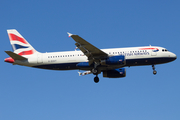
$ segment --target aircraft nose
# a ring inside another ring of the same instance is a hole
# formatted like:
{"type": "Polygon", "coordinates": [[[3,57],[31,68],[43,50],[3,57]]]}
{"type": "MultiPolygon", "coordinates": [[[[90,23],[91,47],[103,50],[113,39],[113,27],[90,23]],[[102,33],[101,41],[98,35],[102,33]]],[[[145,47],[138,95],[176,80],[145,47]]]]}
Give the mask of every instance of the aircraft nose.
{"type": "Polygon", "coordinates": [[[177,58],[176,54],[172,53],[171,53],[170,57],[174,59],[172,60],[176,60],[177,58]]]}

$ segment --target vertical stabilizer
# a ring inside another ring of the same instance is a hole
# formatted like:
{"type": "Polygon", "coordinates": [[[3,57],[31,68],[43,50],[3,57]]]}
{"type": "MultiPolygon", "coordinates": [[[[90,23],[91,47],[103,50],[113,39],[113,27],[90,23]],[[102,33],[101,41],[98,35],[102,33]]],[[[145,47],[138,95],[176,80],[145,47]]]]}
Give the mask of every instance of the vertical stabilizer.
{"type": "Polygon", "coordinates": [[[10,30],[7,30],[8,35],[10,40],[10,42],[14,51],[14,53],[15,53],[22,56],[23,55],[31,55],[37,52],[23,37],[17,30],[13,29],[8,29],[10,30]]]}

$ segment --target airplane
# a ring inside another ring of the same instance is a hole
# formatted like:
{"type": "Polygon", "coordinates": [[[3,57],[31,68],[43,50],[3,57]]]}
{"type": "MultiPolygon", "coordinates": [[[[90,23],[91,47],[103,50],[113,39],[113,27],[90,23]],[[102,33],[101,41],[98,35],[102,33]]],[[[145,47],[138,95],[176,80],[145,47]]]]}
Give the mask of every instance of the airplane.
{"type": "Polygon", "coordinates": [[[177,57],[175,54],[162,47],[155,46],[131,47],[123,48],[101,49],[96,47],[79,36],[74,34],[68,33],[69,37],[73,38],[75,42],[76,48],[81,50],[69,51],[57,52],[41,53],[35,50],[17,30],[13,29],[6,30],[7,31],[13,51],[4,51],[10,56],[3,61],[10,63],[14,65],[19,65],[37,68],[53,70],[82,70],[86,72],[78,72],[80,76],[91,74],[95,74],[94,80],[95,84],[99,82],[98,74],[103,73],[103,77],[112,78],[121,78],[126,76],[126,69],[123,67],[138,66],[147,65],[151,65],[153,70],[154,76],[157,72],[155,69],[155,65],[160,64],[167,63],[175,60],[177,57]]]}

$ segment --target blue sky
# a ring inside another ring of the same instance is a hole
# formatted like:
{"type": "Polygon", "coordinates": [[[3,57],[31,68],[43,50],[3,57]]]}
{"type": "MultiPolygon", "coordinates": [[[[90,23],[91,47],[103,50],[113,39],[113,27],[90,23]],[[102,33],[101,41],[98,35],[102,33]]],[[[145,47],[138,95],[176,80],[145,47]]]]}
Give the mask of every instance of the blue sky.
{"type": "Polygon", "coordinates": [[[4,58],[8,57],[4,50],[12,50],[10,44],[6,29],[17,29],[35,49],[41,52],[66,51],[75,49],[75,43],[72,38],[68,38],[67,32],[79,35],[94,45],[99,48],[109,48],[128,47],[154,45],[164,47],[173,52],[180,57],[179,47],[180,41],[180,22],[180,1],[176,0],[170,1],[159,0],[149,1],[139,0],[135,1],[113,0],[109,1],[95,0],[88,1],[86,0],[72,0],[64,1],[58,0],[50,1],[46,0],[42,1],[33,0],[29,1],[19,0],[2,0],[0,6],[0,27],[1,45],[0,49],[1,53],[0,84],[0,120],[37,120],[41,119],[46,120],[70,120],[74,119],[83,120],[97,120],[101,119],[106,120],[112,119],[131,120],[157,120],[161,119],[166,120],[180,120],[180,91],[179,70],[180,64],[179,59],[173,62],[156,66],[157,75],[153,75],[151,66],[132,67],[126,68],[127,74],[126,78],[111,79],[102,77],[102,74],[99,75],[100,81],[97,85],[93,80],[94,76],[90,75],[79,77],[77,70],[69,71],[54,71],[31,68],[9,64],[4,62],[4,58]]]}

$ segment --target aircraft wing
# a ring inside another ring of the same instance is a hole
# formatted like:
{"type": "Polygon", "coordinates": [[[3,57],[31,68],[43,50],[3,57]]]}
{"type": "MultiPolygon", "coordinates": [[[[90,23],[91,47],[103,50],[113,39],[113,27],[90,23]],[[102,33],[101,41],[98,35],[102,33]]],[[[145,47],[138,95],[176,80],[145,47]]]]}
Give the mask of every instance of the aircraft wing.
{"type": "Polygon", "coordinates": [[[68,33],[69,37],[72,37],[76,42],[75,44],[84,54],[85,55],[88,57],[89,63],[90,64],[92,64],[94,61],[99,60],[108,56],[108,54],[99,49],[88,42],[82,38],[77,35],[74,35],[70,33],[68,33]]]}

